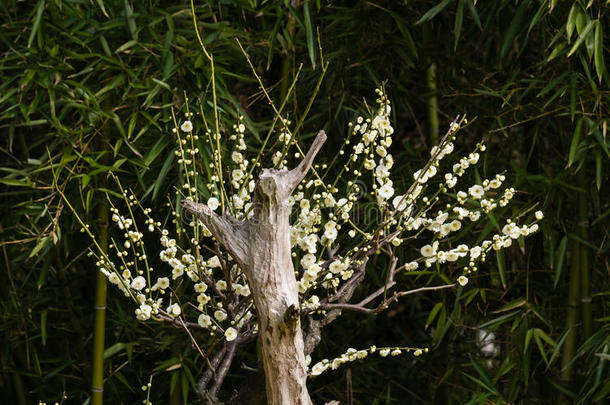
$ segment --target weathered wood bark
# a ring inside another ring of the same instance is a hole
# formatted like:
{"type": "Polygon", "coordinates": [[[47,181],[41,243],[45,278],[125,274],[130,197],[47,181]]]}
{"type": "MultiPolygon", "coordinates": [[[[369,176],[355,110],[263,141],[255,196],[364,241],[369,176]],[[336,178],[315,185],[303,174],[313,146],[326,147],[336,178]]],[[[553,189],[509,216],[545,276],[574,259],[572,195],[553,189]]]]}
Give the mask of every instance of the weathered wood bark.
{"type": "Polygon", "coordinates": [[[306,387],[307,371],[305,363],[303,335],[301,327],[297,285],[291,254],[288,198],[307,173],[316,155],[327,138],[324,131],[320,131],[302,162],[292,170],[263,169],[255,188],[254,201],[255,211],[252,219],[240,222],[229,216],[219,216],[205,205],[187,200],[183,201],[183,208],[198,216],[218,241],[229,253],[245,272],[257,311],[268,402],[272,405],[312,404],[306,387]]]}

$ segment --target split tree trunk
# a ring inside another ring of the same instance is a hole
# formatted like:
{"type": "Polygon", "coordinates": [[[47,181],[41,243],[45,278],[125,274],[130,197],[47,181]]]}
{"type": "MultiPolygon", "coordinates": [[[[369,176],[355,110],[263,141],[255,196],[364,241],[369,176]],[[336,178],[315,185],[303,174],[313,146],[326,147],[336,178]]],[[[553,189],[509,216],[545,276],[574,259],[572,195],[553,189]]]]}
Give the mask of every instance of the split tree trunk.
{"type": "Polygon", "coordinates": [[[250,220],[239,221],[227,215],[220,216],[203,204],[185,200],[181,203],[185,209],[199,217],[214,236],[245,272],[257,312],[268,403],[272,405],[312,405],[306,385],[307,369],[305,362],[303,335],[300,322],[300,306],[298,298],[298,288],[291,256],[290,231],[288,198],[307,173],[326,138],[324,131],[320,131],[302,162],[292,170],[263,169],[256,184],[254,199],[254,216],[250,220]]]}

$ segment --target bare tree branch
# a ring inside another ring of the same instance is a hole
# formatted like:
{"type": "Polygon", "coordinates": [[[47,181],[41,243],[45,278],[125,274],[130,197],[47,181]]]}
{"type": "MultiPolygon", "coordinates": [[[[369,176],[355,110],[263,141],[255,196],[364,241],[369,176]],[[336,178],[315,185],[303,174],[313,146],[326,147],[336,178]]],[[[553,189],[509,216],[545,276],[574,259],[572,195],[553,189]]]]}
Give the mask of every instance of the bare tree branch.
{"type": "Polygon", "coordinates": [[[214,383],[208,393],[210,397],[215,398],[217,393],[220,388],[229,369],[233,359],[238,344],[237,340],[229,343],[226,353],[222,362],[216,373],[216,377],[214,383]]]}
{"type": "Polygon", "coordinates": [[[211,401],[207,393],[208,393],[207,387],[210,381],[211,380],[216,378],[216,369],[220,363],[223,359],[227,350],[226,344],[218,351],[217,351],[210,361],[210,366],[205,372],[197,384],[197,393],[201,400],[210,403],[211,401]]]}
{"type": "Polygon", "coordinates": [[[187,211],[199,218],[219,242],[240,265],[245,265],[247,261],[249,248],[249,229],[248,222],[239,221],[229,215],[221,216],[217,214],[205,204],[186,199],[181,202],[182,207],[187,211]]]}
{"type": "Polygon", "coordinates": [[[390,297],[386,299],[374,308],[366,308],[363,304],[329,303],[320,305],[320,309],[339,309],[350,310],[370,314],[377,314],[388,308],[391,303],[396,301],[401,297],[427,291],[435,291],[455,287],[455,283],[452,284],[429,287],[424,287],[412,290],[396,292],[390,297]]]}
{"type": "Polygon", "coordinates": [[[289,194],[291,194],[294,189],[303,179],[309,170],[315,157],[320,150],[327,138],[327,136],[324,130],[320,130],[303,160],[299,164],[299,165],[291,170],[287,174],[287,184],[290,188],[289,194]]]}

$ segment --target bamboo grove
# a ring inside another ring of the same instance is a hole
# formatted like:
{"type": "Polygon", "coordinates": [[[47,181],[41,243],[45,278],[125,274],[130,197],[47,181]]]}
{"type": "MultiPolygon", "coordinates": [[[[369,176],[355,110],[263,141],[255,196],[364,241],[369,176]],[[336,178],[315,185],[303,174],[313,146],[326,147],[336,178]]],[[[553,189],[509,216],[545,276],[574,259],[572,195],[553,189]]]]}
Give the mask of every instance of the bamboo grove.
{"type": "MultiPolygon", "coordinates": [[[[335,400],[350,404],[432,403],[603,403],[610,392],[609,353],[609,207],[608,74],[607,66],[609,4],[599,0],[566,2],[550,0],[295,1],[251,0],[201,1],[187,2],[108,0],[40,0],[33,2],[5,0],[0,5],[1,244],[0,390],[10,403],[101,403],[101,387],[105,401],[130,404],[150,397],[150,402],[189,403],[196,401],[196,381],[205,366],[187,340],[171,326],[153,329],[135,320],[130,303],[105,283],[86,254],[90,244],[54,186],[66,194],[103,240],[112,228],[106,194],[114,193],[112,175],[154,209],[166,208],[178,178],[175,142],[162,134],[172,123],[172,109],[184,105],[185,95],[210,103],[212,75],[225,127],[243,114],[256,142],[270,124],[269,105],[242,51],[242,46],[265,87],[307,131],[326,128],[328,151],[337,150],[349,122],[370,106],[370,90],[384,83],[393,106],[391,120],[401,129],[394,134],[396,172],[411,173],[427,160],[428,152],[457,113],[474,117],[455,147],[466,152],[484,138],[488,151],[471,180],[502,172],[517,191],[511,215],[538,202],[545,215],[539,232],[489,261],[459,294],[452,289],[407,297],[371,319],[348,315],[342,323],[333,324],[317,350],[329,358],[347,348],[402,341],[431,349],[421,358],[367,359],[312,379],[309,388],[314,404],[335,400]],[[204,46],[214,55],[214,73],[199,45],[194,17],[204,46]]],[[[257,364],[258,354],[243,352],[228,374],[221,398],[229,399],[240,380],[261,384],[264,378],[247,367],[257,364]]],[[[355,292],[364,298],[385,282],[374,278],[355,292]]]]}

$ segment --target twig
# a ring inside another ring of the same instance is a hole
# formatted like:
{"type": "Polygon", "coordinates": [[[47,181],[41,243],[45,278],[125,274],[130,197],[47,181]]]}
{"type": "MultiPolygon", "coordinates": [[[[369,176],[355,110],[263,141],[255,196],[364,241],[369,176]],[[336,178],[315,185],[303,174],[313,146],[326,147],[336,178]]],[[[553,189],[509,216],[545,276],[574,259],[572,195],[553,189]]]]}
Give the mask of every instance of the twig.
{"type": "Polygon", "coordinates": [[[208,400],[207,395],[207,385],[211,379],[216,379],[216,375],[215,371],[218,366],[222,360],[226,352],[226,344],[215,354],[211,360],[210,365],[197,384],[197,392],[201,400],[205,401],[208,400]]]}
{"type": "Polygon", "coordinates": [[[388,308],[391,303],[398,300],[398,298],[405,296],[427,291],[435,291],[455,287],[455,283],[446,285],[429,287],[424,287],[412,290],[396,292],[389,298],[385,300],[376,307],[374,308],[367,308],[361,303],[357,304],[337,303],[333,303],[321,304],[319,308],[322,309],[335,309],[350,310],[370,314],[377,314],[388,308]]]}
{"type": "Polygon", "coordinates": [[[221,386],[233,360],[238,343],[237,341],[232,341],[234,342],[229,343],[226,355],[225,355],[221,365],[220,366],[217,371],[215,381],[212,387],[208,392],[211,397],[215,398],[217,393],[221,386]]]}

